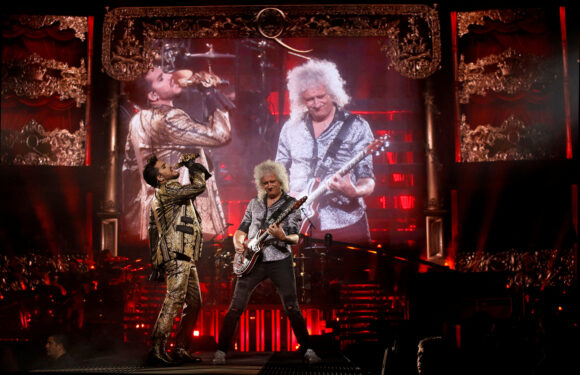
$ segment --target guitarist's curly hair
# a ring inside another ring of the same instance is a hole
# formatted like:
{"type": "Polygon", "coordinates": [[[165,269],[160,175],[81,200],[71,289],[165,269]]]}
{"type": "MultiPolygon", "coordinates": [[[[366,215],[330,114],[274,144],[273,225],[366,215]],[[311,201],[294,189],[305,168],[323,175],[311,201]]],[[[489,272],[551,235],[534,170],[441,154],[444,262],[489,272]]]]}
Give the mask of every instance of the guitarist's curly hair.
{"type": "Polygon", "coordinates": [[[303,92],[308,89],[314,87],[321,86],[325,87],[327,92],[331,98],[332,102],[342,109],[352,100],[345,90],[346,83],[341,76],[335,63],[327,60],[312,59],[294,68],[287,73],[287,86],[289,94],[290,106],[290,121],[294,123],[300,121],[308,110],[302,96],[303,92]]]}
{"type": "Polygon", "coordinates": [[[281,190],[286,193],[290,192],[289,191],[289,179],[287,171],[285,167],[282,163],[269,160],[267,160],[255,166],[254,171],[254,180],[258,193],[259,200],[263,198],[266,192],[262,185],[261,181],[263,177],[267,174],[274,174],[277,178],[281,185],[281,190]]]}

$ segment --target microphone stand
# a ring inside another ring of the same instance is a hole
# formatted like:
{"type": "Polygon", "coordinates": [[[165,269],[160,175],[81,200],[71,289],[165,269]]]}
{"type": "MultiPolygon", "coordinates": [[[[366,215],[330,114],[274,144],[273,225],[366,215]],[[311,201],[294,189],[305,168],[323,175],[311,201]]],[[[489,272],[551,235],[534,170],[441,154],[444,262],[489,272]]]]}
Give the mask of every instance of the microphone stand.
{"type": "Polygon", "coordinates": [[[310,243],[310,237],[312,236],[312,232],[313,228],[317,228],[307,215],[304,214],[304,208],[299,208],[302,212],[304,217],[305,217],[309,224],[306,232],[310,232],[309,234],[300,236],[303,240],[299,245],[298,250],[299,248],[299,255],[301,258],[300,274],[301,280],[301,303],[307,303],[306,292],[306,282],[305,277],[306,279],[305,265],[306,259],[305,250],[306,246],[310,243]]]}

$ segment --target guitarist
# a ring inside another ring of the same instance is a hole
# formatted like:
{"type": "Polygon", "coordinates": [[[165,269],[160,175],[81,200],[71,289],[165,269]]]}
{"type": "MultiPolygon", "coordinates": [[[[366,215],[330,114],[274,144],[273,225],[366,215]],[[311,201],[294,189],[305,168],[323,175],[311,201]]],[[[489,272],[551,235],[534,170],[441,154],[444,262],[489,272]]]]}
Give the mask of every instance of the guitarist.
{"type": "Polygon", "coordinates": [[[282,163],[289,170],[291,195],[299,196],[308,195],[323,181],[328,181],[328,190],[311,204],[315,214],[311,217],[304,217],[304,224],[310,224],[310,234],[312,238],[325,238],[325,234],[330,233],[334,240],[367,245],[371,241],[365,203],[363,197],[370,195],[376,186],[371,155],[365,157],[343,176],[335,173],[356,154],[362,150],[374,140],[373,134],[367,121],[344,110],[350,99],[344,88],[344,83],[334,63],[324,60],[310,60],[288,72],[287,80],[290,102],[290,118],[283,126],[279,139],[276,160],[282,163]]]}
{"type": "Polygon", "coordinates": [[[301,221],[300,210],[294,210],[277,225],[274,223],[279,215],[292,205],[296,200],[288,195],[288,176],[283,164],[268,160],[256,166],[254,170],[254,178],[258,194],[248,205],[241,223],[233,238],[237,258],[246,251],[245,242],[248,237],[253,238],[264,230],[269,233],[262,245],[262,253],[250,272],[237,278],[232,300],[219,335],[218,347],[213,360],[213,364],[225,364],[226,353],[230,347],[240,319],[256,286],[268,278],[273,282],[279,295],[306,362],[312,364],[321,360],[309,346],[309,334],[306,327],[306,323],[299,306],[298,302],[291,246],[297,243],[299,238],[298,231],[301,221]]]}

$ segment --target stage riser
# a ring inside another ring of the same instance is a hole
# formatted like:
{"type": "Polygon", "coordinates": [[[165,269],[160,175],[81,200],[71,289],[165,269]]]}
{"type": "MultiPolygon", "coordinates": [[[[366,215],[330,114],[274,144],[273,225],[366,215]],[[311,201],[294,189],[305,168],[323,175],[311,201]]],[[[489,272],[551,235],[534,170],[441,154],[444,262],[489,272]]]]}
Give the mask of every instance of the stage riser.
{"type": "MultiPolygon", "coordinates": [[[[260,307],[249,307],[241,316],[239,328],[234,340],[234,349],[242,352],[287,351],[294,351],[298,350],[298,344],[283,310],[279,307],[258,306],[260,307]]],[[[228,306],[206,308],[201,313],[194,331],[193,350],[210,350],[216,346],[217,340],[228,306]]],[[[151,313],[148,317],[144,315],[125,316],[124,333],[124,342],[133,342],[142,344],[148,342],[155,318],[151,313]]],[[[333,316],[332,312],[328,313],[318,308],[302,307],[302,311],[306,320],[308,330],[311,335],[324,335],[329,334],[333,331],[327,325],[325,314],[330,318],[333,316]]],[[[171,348],[173,344],[174,336],[173,334],[168,343],[171,348]]],[[[177,327],[178,322],[176,318],[174,332],[177,327]]]]}

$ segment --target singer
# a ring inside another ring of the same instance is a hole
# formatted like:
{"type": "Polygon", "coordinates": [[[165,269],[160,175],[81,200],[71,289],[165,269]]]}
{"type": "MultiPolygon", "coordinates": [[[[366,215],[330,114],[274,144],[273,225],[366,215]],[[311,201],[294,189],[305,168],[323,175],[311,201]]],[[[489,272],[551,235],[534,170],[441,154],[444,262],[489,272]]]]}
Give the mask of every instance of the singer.
{"type": "MultiPolygon", "coordinates": [[[[181,71],[171,74],[163,72],[160,67],[155,67],[127,87],[128,97],[139,110],[130,120],[125,149],[125,156],[122,169],[123,179],[123,209],[122,224],[126,232],[134,234],[137,240],[147,240],[149,204],[154,193],[154,189],[147,185],[140,175],[148,159],[154,154],[174,167],[182,153],[199,153],[199,163],[211,171],[206,153],[203,148],[221,146],[227,144],[232,136],[227,103],[215,96],[207,123],[193,120],[183,109],[176,107],[174,101],[181,96],[184,90],[180,83],[186,85],[195,81],[198,86],[208,85],[207,90],[217,90],[215,86],[219,82],[215,75],[208,76],[201,74],[190,78],[181,71]]],[[[196,207],[202,219],[202,230],[207,240],[225,232],[226,224],[215,179],[211,179],[206,185],[207,194],[195,200],[196,207]]],[[[180,172],[179,183],[186,184],[189,178],[189,171],[184,167],[180,172]]]]}
{"type": "Polygon", "coordinates": [[[165,273],[167,277],[167,292],[152,333],[152,347],[149,357],[149,363],[153,365],[168,366],[183,362],[201,362],[200,358],[195,357],[186,349],[191,345],[192,333],[202,304],[199,280],[195,262],[199,259],[202,249],[202,238],[200,217],[192,202],[206,189],[206,180],[212,176],[203,165],[196,163],[194,154],[184,154],[180,159],[177,165],[186,167],[189,173],[190,184],[183,185],[178,182],[179,173],[164,161],[160,160],[154,155],[148,160],[143,172],[144,179],[155,191],[151,202],[150,221],[148,230],[151,254],[152,273],[149,279],[163,282],[165,273]],[[166,344],[176,317],[182,309],[176,336],[175,348],[170,357],[167,353],[166,344]]]}

